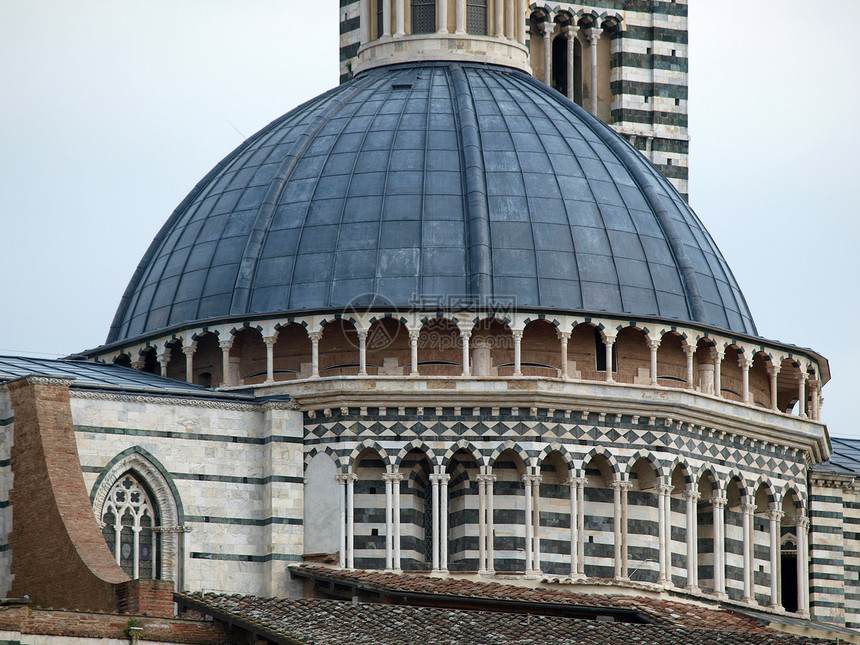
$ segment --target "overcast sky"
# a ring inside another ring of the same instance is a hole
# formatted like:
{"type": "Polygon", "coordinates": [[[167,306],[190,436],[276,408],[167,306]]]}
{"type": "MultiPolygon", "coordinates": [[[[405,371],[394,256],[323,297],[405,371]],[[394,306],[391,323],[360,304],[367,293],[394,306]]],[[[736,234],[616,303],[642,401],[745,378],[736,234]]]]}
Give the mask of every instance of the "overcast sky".
{"type": "MultiPolygon", "coordinates": [[[[338,0],[50,0],[0,0],[0,268],[0,353],[57,357],[102,344],[126,283],[157,230],[196,182],[243,139],[291,108],[335,85],[338,80],[338,0]]],[[[824,388],[824,417],[833,435],[860,435],[852,415],[853,383],[860,382],[860,344],[855,333],[860,256],[860,166],[858,162],[860,105],[860,40],[853,34],[860,21],[860,0],[690,0],[690,69],[691,203],[720,246],[743,290],[762,336],[815,349],[829,358],[834,381],[824,388]]]]}

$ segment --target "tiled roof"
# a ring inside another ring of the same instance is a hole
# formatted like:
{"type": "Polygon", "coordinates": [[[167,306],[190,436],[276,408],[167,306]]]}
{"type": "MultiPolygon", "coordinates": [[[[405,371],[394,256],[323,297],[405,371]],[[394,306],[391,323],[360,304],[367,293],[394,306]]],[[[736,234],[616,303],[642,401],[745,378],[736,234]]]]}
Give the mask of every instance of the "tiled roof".
{"type": "Polygon", "coordinates": [[[418,575],[403,575],[357,570],[348,571],[326,567],[301,565],[290,568],[294,573],[311,577],[341,581],[395,594],[422,594],[497,601],[501,603],[534,603],[628,610],[638,612],[654,622],[669,625],[740,632],[768,632],[769,630],[756,620],[724,610],[704,608],[686,603],[669,601],[639,596],[577,593],[563,589],[534,588],[496,583],[486,583],[454,578],[435,578],[418,575]]]}
{"type": "Polygon", "coordinates": [[[830,459],[822,464],[816,465],[815,470],[819,471],[849,474],[860,474],[860,439],[855,438],[835,437],[831,437],[832,453],[830,459]]]}
{"type": "Polygon", "coordinates": [[[628,645],[701,645],[717,643],[724,645],[811,645],[830,641],[769,633],[748,633],[663,625],[647,625],[571,619],[561,617],[486,611],[479,611],[313,599],[290,600],[199,593],[176,595],[180,604],[208,612],[217,618],[255,629],[258,634],[275,642],[293,645],[628,645]]]}

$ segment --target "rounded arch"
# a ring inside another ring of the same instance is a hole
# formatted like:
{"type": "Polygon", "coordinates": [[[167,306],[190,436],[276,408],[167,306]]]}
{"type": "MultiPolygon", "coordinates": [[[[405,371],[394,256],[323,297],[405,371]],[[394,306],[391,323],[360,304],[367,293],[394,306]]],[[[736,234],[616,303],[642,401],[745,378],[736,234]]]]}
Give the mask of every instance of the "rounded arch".
{"type": "Polygon", "coordinates": [[[581,470],[584,472],[586,466],[596,457],[600,457],[604,459],[611,470],[611,474],[616,478],[623,476],[622,468],[614,455],[607,449],[599,447],[594,447],[587,453],[583,457],[581,461],[581,470]]]}
{"type": "Polygon", "coordinates": [[[696,483],[694,477],[694,471],[692,467],[684,456],[676,454],[666,461],[664,462],[665,470],[672,478],[679,468],[682,474],[684,485],[690,485],[696,483]]]}
{"type": "Polygon", "coordinates": [[[399,468],[402,463],[404,458],[411,452],[415,451],[422,452],[433,466],[438,465],[440,461],[434,450],[425,442],[419,439],[414,439],[402,447],[394,458],[392,464],[395,468],[399,468]]]}
{"type": "Polygon", "coordinates": [[[576,460],[572,454],[568,451],[567,447],[557,442],[546,445],[536,457],[535,460],[537,464],[541,464],[553,453],[557,454],[567,467],[572,475],[576,472],[577,468],[576,460]]]}
{"type": "Polygon", "coordinates": [[[491,454],[487,461],[487,465],[492,469],[495,464],[503,453],[508,452],[512,453],[520,459],[527,472],[530,467],[534,466],[533,460],[526,450],[513,441],[509,440],[496,447],[491,454]]]}
{"type": "Polygon", "coordinates": [[[380,444],[375,441],[368,439],[357,445],[351,452],[347,461],[349,470],[354,471],[357,459],[365,452],[370,451],[376,452],[387,467],[392,464],[391,459],[388,453],[380,444]]]}
{"type": "Polygon", "coordinates": [[[445,470],[449,467],[451,460],[456,453],[462,451],[470,455],[479,466],[487,466],[488,462],[480,450],[472,443],[464,439],[460,439],[448,448],[441,460],[441,464],[445,470]]]}
{"type": "Polygon", "coordinates": [[[626,463],[622,466],[622,475],[629,477],[636,463],[641,460],[647,461],[654,470],[656,477],[665,481],[667,478],[668,471],[662,461],[653,452],[643,449],[637,451],[627,459],[626,463]]]}
{"type": "Polygon", "coordinates": [[[319,454],[325,454],[332,458],[337,466],[339,472],[345,473],[346,469],[343,461],[337,451],[335,451],[331,446],[325,445],[327,446],[313,446],[305,452],[304,463],[305,468],[309,465],[312,459],[319,454]]]}

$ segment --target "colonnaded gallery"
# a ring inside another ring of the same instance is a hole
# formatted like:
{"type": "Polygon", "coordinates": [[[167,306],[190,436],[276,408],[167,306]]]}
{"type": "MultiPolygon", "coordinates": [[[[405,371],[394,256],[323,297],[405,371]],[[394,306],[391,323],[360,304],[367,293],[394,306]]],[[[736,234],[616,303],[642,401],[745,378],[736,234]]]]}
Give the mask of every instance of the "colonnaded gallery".
{"type": "Polygon", "coordinates": [[[350,643],[769,643],[860,642],[860,441],[831,439],[821,419],[822,388],[829,379],[828,362],[813,350],[762,337],[727,262],[687,201],[687,0],[597,0],[591,5],[494,0],[340,0],[341,85],[276,119],[217,164],[165,221],[122,294],[104,345],[61,360],[0,357],[0,598],[0,643],[138,642],[343,644],[350,643]]]}

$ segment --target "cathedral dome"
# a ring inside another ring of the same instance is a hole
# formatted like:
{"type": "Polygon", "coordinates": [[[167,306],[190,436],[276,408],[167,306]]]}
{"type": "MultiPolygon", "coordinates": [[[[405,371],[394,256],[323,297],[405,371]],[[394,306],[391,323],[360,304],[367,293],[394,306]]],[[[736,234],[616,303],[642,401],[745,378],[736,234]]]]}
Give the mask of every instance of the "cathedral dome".
{"type": "Polygon", "coordinates": [[[165,329],[231,318],[326,310],[384,303],[399,308],[440,297],[466,297],[481,304],[503,299],[527,310],[589,312],[690,321],[748,335],[758,334],[742,294],[715,242],[675,188],[616,132],[555,91],[517,69],[463,62],[427,62],[373,68],[281,117],[242,144],[211,171],[182,202],[153,241],[126,290],[109,334],[108,343],[146,336],[165,329]]]}

